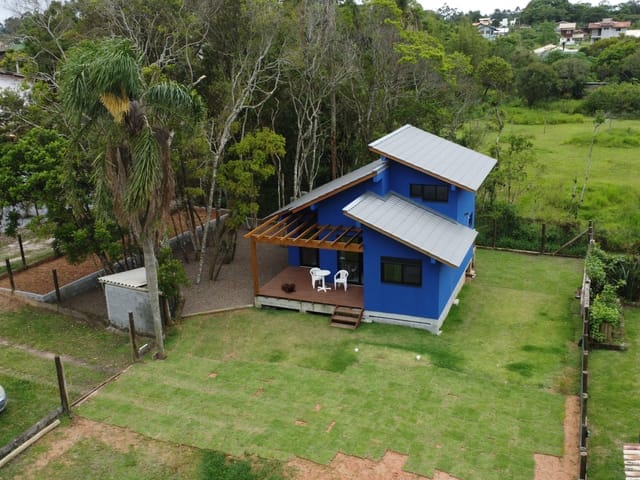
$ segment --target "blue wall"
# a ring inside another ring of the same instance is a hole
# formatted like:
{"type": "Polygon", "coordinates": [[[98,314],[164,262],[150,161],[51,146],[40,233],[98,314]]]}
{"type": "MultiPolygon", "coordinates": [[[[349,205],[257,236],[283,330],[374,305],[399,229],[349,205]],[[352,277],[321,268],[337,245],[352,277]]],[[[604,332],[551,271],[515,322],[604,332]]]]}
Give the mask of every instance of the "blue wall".
{"type": "Polygon", "coordinates": [[[363,234],[365,251],[363,257],[363,275],[365,309],[369,310],[422,317],[437,317],[438,313],[439,284],[438,276],[441,266],[438,262],[432,262],[430,258],[423,255],[418,252],[372,230],[365,228],[363,234]],[[381,282],[381,260],[383,256],[420,260],[422,264],[422,287],[381,282]]]}
{"type": "MultiPolygon", "coordinates": [[[[381,195],[385,194],[388,188],[388,170],[384,170],[375,177],[336,194],[318,203],[311,206],[310,211],[317,212],[317,223],[320,225],[332,225],[355,226],[356,222],[343,214],[342,209],[351,202],[368,191],[381,195]]],[[[334,250],[319,250],[319,265],[334,272],[337,270],[337,261],[338,253],[334,250]]],[[[300,266],[300,253],[298,247],[289,247],[288,252],[288,261],[290,266],[300,266]]]]}
{"type": "Polygon", "coordinates": [[[475,204],[476,194],[462,189],[457,189],[457,211],[454,217],[460,223],[471,228],[475,228],[475,204]]]}
{"type": "MultiPolygon", "coordinates": [[[[461,266],[457,268],[449,267],[370,229],[363,227],[363,239],[364,247],[362,273],[363,277],[365,310],[421,317],[438,318],[445,307],[455,287],[463,275],[473,253],[473,247],[469,250],[461,266]],[[422,265],[422,287],[415,286],[386,283],[381,282],[381,260],[382,256],[420,260],[422,265]]],[[[430,185],[446,185],[446,183],[405,166],[389,160],[388,167],[376,177],[326,199],[312,206],[309,210],[317,212],[318,225],[332,225],[355,226],[356,222],[344,215],[341,209],[368,190],[383,196],[391,190],[410,200],[428,207],[473,228],[475,201],[475,194],[449,185],[449,202],[426,202],[419,198],[411,197],[409,189],[411,182],[430,185]]],[[[330,250],[319,250],[319,265],[334,272],[337,270],[338,251],[330,250]]],[[[289,265],[300,266],[300,258],[299,247],[289,247],[289,265]]]]}
{"type": "Polygon", "coordinates": [[[440,276],[440,288],[439,290],[440,294],[438,300],[438,309],[440,313],[446,306],[449,299],[461,277],[465,275],[466,268],[471,260],[473,255],[473,246],[471,246],[459,268],[455,268],[444,265],[442,265],[440,276]]]}

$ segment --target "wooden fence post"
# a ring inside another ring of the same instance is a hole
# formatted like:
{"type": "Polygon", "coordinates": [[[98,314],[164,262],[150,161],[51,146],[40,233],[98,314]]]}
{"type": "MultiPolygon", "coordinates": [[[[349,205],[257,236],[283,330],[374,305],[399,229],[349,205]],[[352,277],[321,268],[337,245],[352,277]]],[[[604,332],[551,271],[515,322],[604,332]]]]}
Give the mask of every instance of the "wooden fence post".
{"type": "Polygon", "coordinates": [[[587,478],[587,452],[586,448],[581,447],[580,450],[580,466],[579,479],[582,480],[586,480],[587,478]]]}
{"type": "Polygon", "coordinates": [[[588,416],[587,412],[588,410],[587,406],[588,398],[588,393],[582,392],[580,397],[581,405],[581,425],[580,432],[581,430],[580,446],[586,449],[588,433],[588,416]]]}
{"type": "Polygon", "coordinates": [[[5,263],[6,263],[6,267],[9,277],[10,284],[12,292],[13,291],[15,291],[15,284],[12,270],[10,260],[9,258],[6,258],[5,263]]]}
{"type": "Polygon", "coordinates": [[[493,218],[493,242],[492,244],[493,248],[496,248],[497,236],[497,219],[495,218],[493,218]]]}
{"type": "Polygon", "coordinates": [[[133,361],[139,360],[139,353],[136,341],[136,336],[134,324],[134,319],[133,312],[128,312],[129,324],[129,331],[131,344],[133,361]]]}
{"type": "Polygon", "coordinates": [[[25,254],[23,246],[21,234],[17,234],[22,263],[24,268],[26,268],[27,264],[26,261],[25,254]]]}
{"type": "Polygon", "coordinates": [[[66,383],[64,375],[64,371],[60,357],[61,356],[56,355],[54,359],[56,368],[59,390],[62,409],[64,413],[68,415],[70,414],[68,394],[67,392],[66,383]]]}
{"type": "Polygon", "coordinates": [[[54,284],[56,294],[57,302],[60,303],[61,301],[61,296],[58,279],[57,275],[57,271],[56,269],[52,269],[53,282],[54,284]]]}

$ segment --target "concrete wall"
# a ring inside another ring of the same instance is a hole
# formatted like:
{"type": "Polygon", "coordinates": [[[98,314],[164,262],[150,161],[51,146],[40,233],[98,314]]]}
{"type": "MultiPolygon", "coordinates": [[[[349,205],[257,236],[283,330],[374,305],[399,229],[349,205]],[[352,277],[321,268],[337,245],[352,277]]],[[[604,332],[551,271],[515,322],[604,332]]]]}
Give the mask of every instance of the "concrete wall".
{"type": "Polygon", "coordinates": [[[127,331],[129,327],[128,315],[129,311],[133,312],[136,332],[149,335],[154,335],[153,323],[148,294],[146,289],[135,289],[113,285],[105,284],[105,291],[109,321],[116,327],[127,331]]]}

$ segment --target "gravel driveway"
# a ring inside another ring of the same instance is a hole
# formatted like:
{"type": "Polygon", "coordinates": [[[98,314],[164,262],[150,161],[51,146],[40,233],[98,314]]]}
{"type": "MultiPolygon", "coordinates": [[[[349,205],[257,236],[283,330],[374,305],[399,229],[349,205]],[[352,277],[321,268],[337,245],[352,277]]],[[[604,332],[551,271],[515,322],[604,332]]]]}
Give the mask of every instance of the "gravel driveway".
{"type": "MultiPolygon", "coordinates": [[[[189,248],[186,262],[184,252],[179,248],[175,250],[175,257],[183,261],[191,286],[183,288],[183,293],[185,300],[182,316],[187,316],[214,311],[253,305],[252,275],[250,253],[250,241],[243,237],[247,230],[241,230],[238,235],[238,242],[234,261],[230,264],[223,266],[216,281],[208,281],[208,258],[205,258],[202,280],[198,286],[195,282],[198,266],[193,250],[189,248]]],[[[269,244],[258,244],[257,248],[260,280],[261,285],[274,276],[287,266],[287,248],[269,244]]],[[[100,287],[63,302],[64,307],[84,313],[91,316],[106,319],[107,315],[105,295],[100,287]]]]}

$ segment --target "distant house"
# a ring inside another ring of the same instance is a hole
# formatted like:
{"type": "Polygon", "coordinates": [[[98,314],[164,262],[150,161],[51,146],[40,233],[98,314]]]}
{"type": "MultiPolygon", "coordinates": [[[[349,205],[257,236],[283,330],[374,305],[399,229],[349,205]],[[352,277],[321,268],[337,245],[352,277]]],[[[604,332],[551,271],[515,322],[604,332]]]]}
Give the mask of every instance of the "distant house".
{"type": "Polygon", "coordinates": [[[574,36],[576,32],[576,22],[560,22],[557,26],[556,30],[560,37],[560,45],[570,45],[575,43],[575,39],[574,36]]]}
{"type": "Polygon", "coordinates": [[[22,84],[24,81],[24,76],[17,74],[10,73],[0,72],[0,89],[9,89],[17,91],[21,89],[22,84]]]}
{"type": "Polygon", "coordinates": [[[438,333],[468,274],[472,274],[474,254],[476,192],[496,163],[493,159],[410,125],[406,125],[368,145],[369,149],[381,157],[377,160],[313,190],[270,215],[246,236],[251,242],[255,306],[270,306],[331,314],[343,306],[360,309],[364,320],[417,327],[438,333]],[[288,248],[289,267],[265,284],[260,286],[256,249],[258,243],[278,244],[288,248]],[[319,268],[331,285],[332,274],[339,270],[348,271],[348,288],[318,289],[312,287],[311,268],[319,268]]]}
{"type": "Polygon", "coordinates": [[[593,22],[588,24],[587,31],[590,37],[592,43],[601,39],[617,37],[625,34],[631,25],[631,21],[614,21],[611,17],[603,20],[600,22],[593,22]]]}
{"type": "MultiPolygon", "coordinates": [[[[474,24],[482,37],[488,40],[494,40],[499,34],[499,29],[495,27],[489,23],[485,23],[481,21],[481,22],[474,24]]],[[[484,18],[480,20],[485,20],[484,18]]]]}

